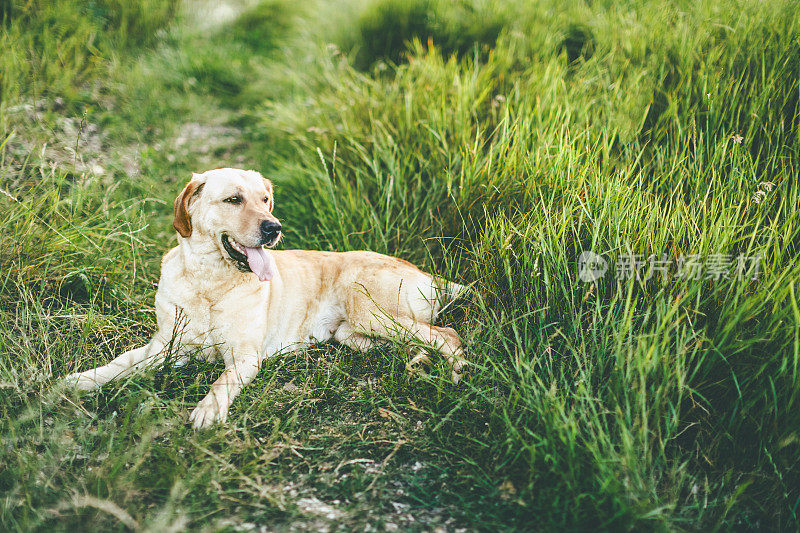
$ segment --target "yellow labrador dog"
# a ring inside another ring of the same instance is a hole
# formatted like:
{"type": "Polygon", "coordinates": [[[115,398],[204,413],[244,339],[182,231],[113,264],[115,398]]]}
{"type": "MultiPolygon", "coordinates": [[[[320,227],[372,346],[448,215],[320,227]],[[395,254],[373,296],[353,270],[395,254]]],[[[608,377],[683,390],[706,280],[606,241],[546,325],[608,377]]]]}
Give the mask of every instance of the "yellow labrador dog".
{"type": "MultiPolygon", "coordinates": [[[[156,297],[157,331],[148,345],[125,352],[104,366],[65,377],[66,382],[87,391],[141,368],[162,363],[169,353],[180,352],[182,362],[191,351],[209,358],[221,356],[227,367],[189,417],[195,429],[225,421],[232,401],[256,375],[262,361],[283,351],[301,349],[311,343],[333,339],[355,350],[367,350],[376,342],[404,334],[443,353],[452,367],[452,378],[457,383],[463,362],[460,339],[454,330],[432,325],[441,308],[459,295],[465,287],[428,275],[406,261],[372,252],[271,251],[281,238],[281,224],[272,213],[274,204],[272,183],[257,172],[224,168],[194,175],[175,201],[173,226],[178,233],[179,244],[164,256],[156,297]]],[[[419,346],[410,363],[428,361],[424,349],[419,346]]]]}

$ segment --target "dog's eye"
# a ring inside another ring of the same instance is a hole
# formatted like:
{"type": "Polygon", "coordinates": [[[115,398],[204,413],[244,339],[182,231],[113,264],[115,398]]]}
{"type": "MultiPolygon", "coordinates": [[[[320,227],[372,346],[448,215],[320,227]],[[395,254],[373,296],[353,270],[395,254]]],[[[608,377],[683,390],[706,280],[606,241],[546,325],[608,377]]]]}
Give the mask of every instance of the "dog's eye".
{"type": "Polygon", "coordinates": [[[269,203],[269,197],[264,197],[263,199],[264,203],[269,203]]]}
{"type": "Polygon", "coordinates": [[[238,205],[242,203],[242,197],[238,195],[234,195],[223,200],[224,202],[236,205],[238,205]]]}

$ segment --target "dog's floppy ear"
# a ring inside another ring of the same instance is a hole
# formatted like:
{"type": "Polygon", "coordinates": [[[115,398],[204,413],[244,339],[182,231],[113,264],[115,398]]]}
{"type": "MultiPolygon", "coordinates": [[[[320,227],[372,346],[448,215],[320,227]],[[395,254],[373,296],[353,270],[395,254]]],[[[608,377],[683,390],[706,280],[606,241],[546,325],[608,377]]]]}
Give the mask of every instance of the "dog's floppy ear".
{"type": "Polygon", "coordinates": [[[273,185],[269,179],[263,178],[267,191],[268,202],[267,204],[269,212],[272,212],[274,208],[274,204],[273,185]]]}
{"type": "Polygon", "coordinates": [[[184,188],[175,200],[174,207],[174,212],[173,227],[182,237],[187,238],[192,234],[192,227],[191,218],[188,212],[189,203],[193,196],[199,193],[202,188],[203,183],[195,179],[195,175],[193,178],[184,188]]]}

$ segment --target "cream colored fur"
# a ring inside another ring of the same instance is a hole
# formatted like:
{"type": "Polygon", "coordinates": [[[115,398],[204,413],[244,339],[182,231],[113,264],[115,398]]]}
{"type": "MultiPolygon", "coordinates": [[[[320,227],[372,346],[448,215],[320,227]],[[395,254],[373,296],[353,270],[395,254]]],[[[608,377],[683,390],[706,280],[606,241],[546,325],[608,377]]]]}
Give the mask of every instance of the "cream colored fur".
{"type": "MultiPolygon", "coordinates": [[[[256,375],[263,360],[316,342],[333,339],[355,350],[367,350],[378,341],[405,335],[444,354],[451,365],[453,382],[459,381],[462,362],[461,342],[453,329],[432,325],[440,308],[461,293],[464,287],[430,276],[406,261],[372,252],[270,251],[277,265],[277,274],[269,281],[261,282],[253,272],[243,272],[221,243],[223,234],[245,246],[260,246],[262,238],[259,228],[262,221],[278,221],[272,214],[272,184],[257,172],[226,168],[196,174],[176,200],[174,225],[179,233],[179,245],[168,252],[162,260],[161,275],[155,299],[158,330],[147,345],[124,353],[105,365],[65,377],[66,382],[83,390],[95,389],[112,380],[130,375],[135,370],[163,363],[169,350],[183,358],[189,351],[223,359],[226,368],[189,417],[195,429],[225,421],[232,401],[256,375]],[[224,200],[238,194],[243,202],[236,206],[224,200]]],[[[428,360],[424,350],[418,348],[410,363],[428,360]]]]}

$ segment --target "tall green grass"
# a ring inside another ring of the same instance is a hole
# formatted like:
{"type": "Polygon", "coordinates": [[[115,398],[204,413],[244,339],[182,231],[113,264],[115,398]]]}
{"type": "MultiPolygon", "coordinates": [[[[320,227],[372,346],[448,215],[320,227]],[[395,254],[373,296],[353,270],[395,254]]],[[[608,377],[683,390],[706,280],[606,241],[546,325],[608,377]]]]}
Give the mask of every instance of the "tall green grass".
{"type": "MultiPolygon", "coordinates": [[[[7,527],[21,529],[88,518],[99,528],[115,523],[113,516],[76,507],[73,491],[117,503],[148,528],[177,522],[221,528],[250,521],[320,527],[297,500],[305,494],[340,503],[343,513],[331,521],[345,529],[402,520],[392,502],[410,506],[421,529],[458,524],[477,529],[663,529],[796,528],[800,501],[799,316],[797,295],[800,33],[793,2],[509,3],[375,2],[340,5],[320,3],[298,12],[277,1],[246,9],[230,24],[193,30],[186,21],[154,42],[114,41],[116,22],[107,41],[129,49],[107,88],[117,107],[98,116],[120,150],[138,140],[140,175],[128,176],[110,154],[113,183],[39,160],[6,156],[0,185],[17,199],[0,199],[3,240],[16,243],[2,251],[2,436],[17,444],[4,452],[0,485],[9,495],[0,515],[7,527]],[[160,254],[169,243],[169,200],[192,170],[233,163],[267,173],[277,183],[277,213],[287,230],[284,246],[334,250],[367,249],[401,256],[474,289],[444,319],[463,335],[472,370],[460,387],[451,387],[440,364],[425,378],[403,372],[404,351],[398,345],[363,355],[327,345],[272,363],[234,407],[230,427],[195,436],[179,422],[219,369],[197,363],[135,378],[88,399],[45,392],[51,378],[92,364],[143,340],[153,324],[148,310],[160,254]],[[692,254],[761,257],[758,279],[677,279],[676,259],[692,254]],[[674,263],[668,279],[617,280],[615,269],[623,254],[666,255],[674,263]],[[237,128],[242,139],[211,154],[201,145],[174,144],[191,121],[237,128]],[[609,273],[592,284],[578,279],[578,255],[590,249],[612,261],[609,273]],[[69,428],[70,440],[57,437],[55,428],[69,428]],[[375,459],[376,472],[358,465],[375,459]]],[[[31,94],[21,85],[9,94],[31,94]]]]}
{"type": "Polygon", "coordinates": [[[95,78],[106,73],[109,62],[116,59],[118,51],[155,42],[158,32],[170,21],[176,10],[177,2],[157,0],[131,3],[113,0],[102,0],[87,2],[68,1],[64,2],[4,0],[0,16],[0,47],[4,51],[0,60],[0,101],[12,100],[24,96],[61,98],[70,102],[84,100],[95,78]]]}

